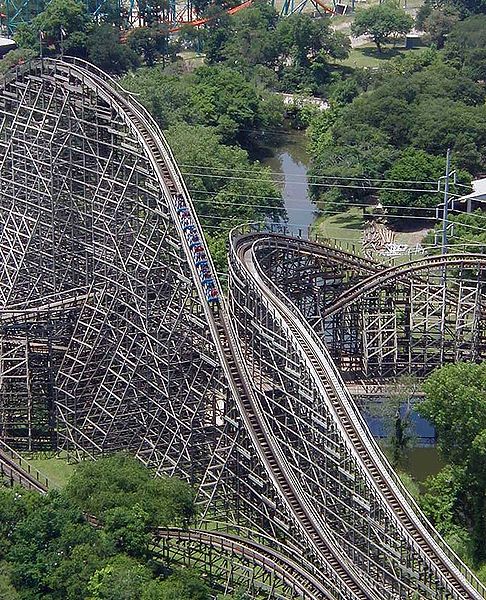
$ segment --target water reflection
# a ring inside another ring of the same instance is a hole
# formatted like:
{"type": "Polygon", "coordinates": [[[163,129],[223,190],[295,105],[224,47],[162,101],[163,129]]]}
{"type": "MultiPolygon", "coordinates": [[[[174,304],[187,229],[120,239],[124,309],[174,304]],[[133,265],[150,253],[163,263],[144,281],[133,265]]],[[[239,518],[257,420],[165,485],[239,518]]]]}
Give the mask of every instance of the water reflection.
{"type": "Polygon", "coordinates": [[[293,235],[307,237],[309,228],[314,221],[316,208],[309,198],[309,190],[307,172],[310,160],[306,150],[306,138],[304,134],[299,132],[295,132],[283,138],[283,143],[268,149],[273,153],[269,158],[264,158],[261,162],[273,171],[281,188],[288,219],[286,225],[286,231],[293,235]]]}

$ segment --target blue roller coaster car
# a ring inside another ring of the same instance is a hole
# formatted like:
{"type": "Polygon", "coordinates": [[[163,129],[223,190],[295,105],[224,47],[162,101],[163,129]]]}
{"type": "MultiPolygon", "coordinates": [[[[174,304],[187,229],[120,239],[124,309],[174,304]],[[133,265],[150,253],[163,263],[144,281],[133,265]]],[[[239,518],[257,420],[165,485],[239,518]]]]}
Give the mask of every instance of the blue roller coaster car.
{"type": "Polygon", "coordinates": [[[218,303],[219,301],[219,295],[217,289],[213,287],[210,291],[206,292],[206,298],[209,303],[213,303],[211,302],[218,303]]]}

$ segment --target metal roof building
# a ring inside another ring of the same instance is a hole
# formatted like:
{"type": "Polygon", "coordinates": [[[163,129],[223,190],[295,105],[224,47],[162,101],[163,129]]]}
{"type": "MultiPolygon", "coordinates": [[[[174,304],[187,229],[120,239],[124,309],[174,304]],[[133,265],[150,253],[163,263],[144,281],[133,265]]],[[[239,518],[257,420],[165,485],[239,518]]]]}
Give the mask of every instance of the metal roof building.
{"type": "Polygon", "coordinates": [[[0,58],[2,57],[11,50],[16,49],[17,45],[14,40],[7,38],[0,37],[0,58]]]}

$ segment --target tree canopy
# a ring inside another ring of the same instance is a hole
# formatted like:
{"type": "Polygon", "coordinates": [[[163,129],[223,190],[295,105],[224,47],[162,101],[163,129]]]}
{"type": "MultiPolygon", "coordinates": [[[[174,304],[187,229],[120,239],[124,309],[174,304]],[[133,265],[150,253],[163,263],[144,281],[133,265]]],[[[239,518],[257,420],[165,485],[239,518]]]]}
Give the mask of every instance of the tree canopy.
{"type": "Polygon", "coordinates": [[[308,131],[312,163],[310,175],[321,178],[320,182],[310,184],[313,197],[325,207],[342,208],[348,203],[355,202],[364,203],[377,195],[384,204],[398,207],[394,212],[396,217],[406,217],[417,207],[433,207],[441,202],[435,184],[414,186],[414,182],[435,181],[444,174],[444,160],[448,148],[452,148],[452,161],[455,169],[460,171],[460,183],[467,183],[486,168],[486,112],[484,87],[444,59],[443,54],[432,51],[417,58],[393,59],[373,77],[365,92],[355,94],[359,84],[356,78],[350,96],[342,95],[332,110],[313,117],[308,131]],[[394,180],[397,185],[389,186],[380,184],[380,180],[394,180]],[[406,189],[430,189],[430,192],[411,192],[406,189]],[[333,188],[331,180],[325,178],[334,178],[336,184],[333,188]]]}
{"type": "Polygon", "coordinates": [[[193,491],[185,482],[172,478],[153,479],[149,470],[132,457],[122,454],[79,464],[67,487],[61,491],[52,491],[43,496],[20,489],[0,488],[0,596],[6,600],[77,600],[84,599],[99,600],[209,600],[209,589],[196,572],[182,570],[174,572],[159,559],[155,560],[150,550],[153,526],[185,526],[195,513],[193,491]],[[87,522],[85,514],[97,516],[102,527],[95,528],[87,522]]]}
{"type": "Polygon", "coordinates": [[[349,52],[350,43],[348,38],[340,32],[333,31],[327,18],[313,19],[309,14],[295,14],[280,20],[277,13],[268,3],[257,1],[254,5],[231,17],[223,15],[207,24],[203,36],[207,59],[210,64],[223,63],[239,71],[247,77],[259,77],[273,88],[284,91],[301,91],[316,92],[330,81],[330,58],[345,58],[349,52]]]}
{"type": "Polygon", "coordinates": [[[195,515],[194,494],[190,486],[179,480],[170,478],[152,478],[150,472],[138,461],[127,454],[117,454],[98,461],[89,461],[80,464],[71,478],[65,489],[66,496],[84,512],[102,519],[114,508],[131,510],[138,507],[147,514],[151,526],[187,525],[195,515]]]}
{"type": "Polygon", "coordinates": [[[419,406],[420,413],[433,423],[438,436],[438,444],[441,451],[452,463],[462,465],[469,464],[475,451],[483,453],[483,438],[486,433],[486,362],[479,364],[460,363],[445,366],[430,375],[424,387],[426,398],[419,406]]]}
{"type": "Polygon", "coordinates": [[[461,530],[472,533],[471,543],[475,546],[474,556],[477,561],[486,559],[486,549],[484,545],[486,530],[486,361],[480,364],[460,363],[444,366],[432,373],[425,382],[424,387],[426,397],[418,407],[419,412],[433,424],[436,430],[438,447],[442,455],[450,466],[430,484],[428,494],[424,500],[424,507],[439,528],[454,535],[458,544],[460,540],[467,545],[467,540],[461,530]]]}
{"type": "MultiPolygon", "coordinates": [[[[435,209],[439,201],[437,194],[437,181],[444,175],[446,159],[442,156],[438,156],[413,148],[407,148],[384,174],[386,179],[395,183],[388,190],[380,191],[379,195],[381,203],[388,208],[389,215],[405,215],[410,214],[431,219],[435,214],[435,210],[418,211],[415,209],[435,209]],[[414,188],[408,182],[419,182],[414,188]]],[[[458,180],[464,184],[470,183],[470,179],[466,173],[458,173],[458,180]]],[[[455,187],[451,185],[450,193],[455,193],[455,187]]]]}
{"type": "Polygon", "coordinates": [[[351,30],[354,36],[366,35],[370,35],[377,47],[380,53],[383,45],[392,39],[409,32],[413,28],[413,18],[391,1],[387,1],[363,10],[358,11],[352,25],[351,30]]]}

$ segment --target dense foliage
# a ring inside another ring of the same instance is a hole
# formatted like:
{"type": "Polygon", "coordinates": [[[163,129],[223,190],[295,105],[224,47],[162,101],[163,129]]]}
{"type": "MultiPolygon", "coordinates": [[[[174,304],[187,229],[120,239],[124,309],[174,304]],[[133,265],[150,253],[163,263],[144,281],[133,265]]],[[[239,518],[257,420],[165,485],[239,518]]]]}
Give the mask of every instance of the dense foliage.
{"type": "Polygon", "coordinates": [[[344,105],[336,105],[332,112],[317,116],[309,129],[313,163],[311,174],[339,178],[336,187],[324,190],[313,186],[314,197],[328,207],[342,206],[350,202],[360,202],[373,195],[379,195],[382,203],[391,207],[390,213],[401,215],[408,214],[400,207],[435,207],[439,202],[436,191],[438,178],[444,174],[444,159],[448,146],[453,150],[453,166],[460,171],[460,183],[469,183],[471,176],[486,170],[486,112],[484,87],[471,78],[466,70],[452,66],[441,53],[430,51],[421,55],[419,59],[395,59],[378,72],[368,89],[344,105]],[[432,182],[427,185],[410,186],[409,181],[432,182]],[[380,185],[380,179],[393,180],[393,185],[380,185]],[[359,178],[358,186],[354,178],[359,178]]]}
{"type": "MultiPolygon", "coordinates": [[[[486,213],[479,209],[471,213],[451,214],[448,219],[449,223],[448,232],[448,242],[450,247],[456,251],[463,251],[484,253],[486,249],[486,213]]],[[[441,236],[442,229],[442,225],[437,225],[428,235],[425,240],[425,245],[432,245],[436,237],[441,236]]]]}
{"type": "Polygon", "coordinates": [[[173,572],[161,562],[155,560],[149,549],[154,526],[186,526],[195,514],[193,490],[185,483],[176,479],[153,479],[149,471],[136,460],[126,455],[116,455],[112,457],[80,464],[63,492],[53,491],[44,497],[21,489],[0,488],[0,596],[6,600],[165,600],[209,600],[210,592],[207,586],[195,573],[185,570],[173,572]],[[97,517],[102,527],[96,528],[86,522],[85,514],[97,517]]]}
{"type": "Polygon", "coordinates": [[[486,550],[484,543],[486,536],[486,362],[479,364],[459,363],[442,367],[430,375],[424,386],[426,397],[418,407],[419,412],[434,425],[438,438],[438,448],[447,465],[439,474],[428,481],[421,503],[426,513],[440,532],[444,534],[449,542],[466,560],[474,565],[486,560],[486,550]]]}
{"type": "Polygon", "coordinates": [[[136,93],[164,129],[179,122],[209,126],[228,144],[247,144],[267,128],[273,129],[282,125],[283,115],[283,106],[281,98],[269,92],[244,78],[240,73],[228,67],[218,66],[202,66],[190,73],[169,74],[161,67],[150,69],[140,69],[123,80],[124,87],[136,93]]]}
{"type": "Polygon", "coordinates": [[[204,33],[204,47],[208,62],[226,64],[238,70],[248,77],[257,78],[272,88],[284,91],[307,91],[313,93],[324,89],[329,82],[331,73],[330,58],[345,58],[349,51],[349,39],[344,35],[331,29],[329,19],[313,19],[307,14],[296,14],[284,19],[279,19],[277,13],[268,3],[257,1],[253,6],[238,14],[212,22],[204,33]]]}

